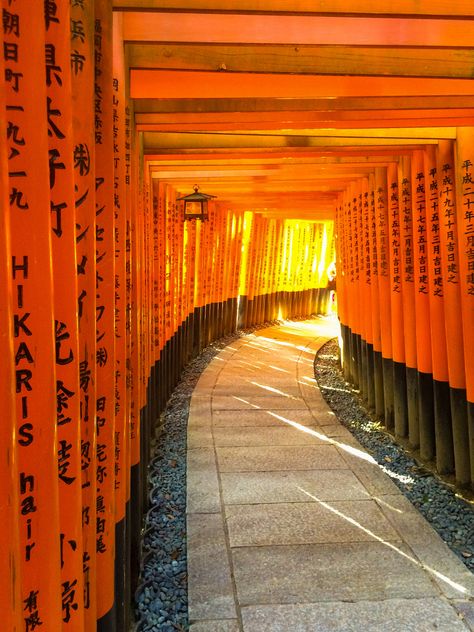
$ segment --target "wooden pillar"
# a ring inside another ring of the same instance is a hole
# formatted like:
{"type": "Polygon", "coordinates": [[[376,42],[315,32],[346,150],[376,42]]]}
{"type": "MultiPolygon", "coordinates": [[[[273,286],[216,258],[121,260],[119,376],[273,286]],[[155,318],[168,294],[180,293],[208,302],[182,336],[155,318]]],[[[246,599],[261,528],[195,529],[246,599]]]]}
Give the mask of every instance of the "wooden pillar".
{"type": "Polygon", "coordinates": [[[374,358],[374,382],[375,412],[378,417],[382,418],[384,414],[384,407],[383,366],[381,332],[380,309],[379,257],[377,237],[377,221],[375,187],[376,187],[375,174],[369,174],[369,208],[371,232],[371,251],[370,255],[371,259],[372,279],[371,287],[372,305],[372,327],[374,358]]]}
{"type": "Polygon", "coordinates": [[[59,476],[61,583],[63,587],[63,628],[74,632],[84,630],[84,580],[82,571],[83,559],[81,455],[81,440],[79,394],[79,357],[77,301],[76,217],[74,198],[73,153],[70,54],[69,30],[70,16],[69,6],[60,5],[55,16],[57,20],[50,20],[45,12],[47,64],[47,105],[49,124],[50,183],[55,327],[57,349],[56,358],[56,377],[58,453],[64,456],[64,463],[69,462],[67,475],[59,476]]]}
{"type": "Polygon", "coordinates": [[[436,151],[434,147],[427,147],[424,152],[425,193],[426,201],[427,249],[427,263],[429,275],[429,298],[432,365],[432,377],[434,408],[434,418],[437,468],[440,473],[454,472],[453,428],[450,401],[449,376],[447,354],[445,322],[445,289],[446,281],[442,273],[442,256],[441,229],[442,213],[439,202],[439,176],[436,163],[436,151]]]}
{"type": "Polygon", "coordinates": [[[394,427],[393,381],[392,352],[392,330],[390,298],[391,300],[389,264],[391,254],[390,250],[388,230],[388,194],[386,169],[377,166],[375,170],[375,202],[377,242],[378,272],[379,300],[380,325],[381,329],[382,364],[384,401],[384,418],[386,427],[390,429],[394,427]]]}
{"type": "MultiPolygon", "coordinates": [[[[97,466],[96,455],[96,251],[95,162],[94,109],[94,2],[90,0],[71,6],[71,29],[70,33],[73,118],[73,154],[76,221],[76,242],[79,328],[80,404],[82,472],[82,515],[84,548],[83,563],[85,606],[85,630],[96,627],[97,616],[96,561],[97,538],[96,533],[96,512],[97,502],[96,479],[97,466]]],[[[111,589],[104,586],[102,590],[111,589]]]]}
{"type": "MultiPolygon", "coordinates": [[[[50,163],[54,159],[48,148],[48,125],[45,65],[45,27],[44,6],[39,4],[3,2],[5,99],[7,120],[6,135],[0,151],[4,152],[5,140],[8,154],[8,180],[2,175],[2,184],[8,187],[9,209],[2,218],[2,223],[9,217],[11,263],[2,268],[2,279],[9,271],[10,277],[6,286],[2,284],[2,299],[11,299],[13,304],[2,306],[0,313],[3,321],[13,311],[13,321],[1,332],[2,350],[11,350],[11,328],[13,324],[13,356],[3,360],[2,374],[7,378],[14,362],[15,369],[15,388],[6,395],[8,399],[16,395],[16,428],[11,417],[15,411],[12,404],[2,401],[10,416],[2,420],[2,437],[6,431],[12,433],[4,445],[13,457],[13,468],[17,465],[16,489],[7,503],[7,509],[15,502],[15,519],[20,535],[19,566],[12,568],[9,562],[1,572],[16,573],[21,584],[17,614],[5,614],[14,624],[18,623],[18,609],[21,617],[22,630],[42,625],[46,629],[62,629],[64,588],[61,584],[60,535],[58,492],[59,477],[65,480],[75,475],[69,469],[67,450],[58,451],[56,423],[56,394],[55,361],[57,356],[68,358],[67,339],[55,335],[51,260],[50,181],[54,170],[48,172],[48,155],[50,163]],[[15,437],[18,458],[16,463],[12,441],[15,437]]],[[[2,546],[14,547],[12,562],[17,561],[16,533],[11,531],[11,511],[4,516],[14,540],[2,546]]],[[[5,599],[19,596],[14,583],[7,589],[5,599]]],[[[81,596],[74,593],[74,586],[67,586],[68,591],[75,603],[81,596]]],[[[8,232],[2,232],[2,242],[8,249],[8,232]]],[[[11,482],[14,469],[2,483],[11,482]]],[[[2,471],[6,464],[2,455],[2,471]]],[[[8,251],[0,250],[3,258],[8,251]]]]}
{"type": "Polygon", "coordinates": [[[414,267],[415,314],[417,371],[418,414],[420,430],[420,449],[426,453],[436,454],[434,418],[434,398],[432,376],[431,332],[431,320],[429,296],[429,266],[428,262],[429,250],[427,221],[425,176],[423,166],[423,152],[414,150],[411,161],[412,204],[414,267]]]}
{"type": "Polygon", "coordinates": [[[467,351],[464,355],[468,417],[468,436],[471,476],[471,485],[474,489],[474,358],[472,352],[474,341],[474,333],[472,325],[474,321],[474,128],[457,128],[457,147],[455,168],[456,196],[456,211],[458,234],[459,276],[461,295],[461,309],[464,347],[467,351]]]}
{"type": "MultiPolygon", "coordinates": [[[[403,437],[408,435],[408,423],[406,379],[403,306],[402,281],[403,250],[401,240],[401,219],[399,209],[399,189],[397,163],[390,163],[387,170],[387,175],[389,191],[389,227],[391,243],[390,271],[391,301],[392,339],[394,404],[394,426],[396,435],[403,437]]],[[[417,447],[419,442],[417,437],[411,437],[412,446],[417,447]]]]}

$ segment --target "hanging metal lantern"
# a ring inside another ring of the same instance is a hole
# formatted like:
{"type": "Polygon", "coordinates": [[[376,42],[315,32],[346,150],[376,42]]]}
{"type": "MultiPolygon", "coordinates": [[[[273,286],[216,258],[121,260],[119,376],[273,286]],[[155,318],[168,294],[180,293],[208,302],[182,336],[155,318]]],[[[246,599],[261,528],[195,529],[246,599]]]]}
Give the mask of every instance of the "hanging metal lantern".
{"type": "Polygon", "coordinates": [[[199,186],[194,184],[194,193],[177,198],[177,201],[181,201],[183,204],[183,216],[184,220],[195,219],[199,219],[204,221],[208,219],[208,201],[211,199],[216,198],[216,196],[203,193],[199,193],[199,186]]]}

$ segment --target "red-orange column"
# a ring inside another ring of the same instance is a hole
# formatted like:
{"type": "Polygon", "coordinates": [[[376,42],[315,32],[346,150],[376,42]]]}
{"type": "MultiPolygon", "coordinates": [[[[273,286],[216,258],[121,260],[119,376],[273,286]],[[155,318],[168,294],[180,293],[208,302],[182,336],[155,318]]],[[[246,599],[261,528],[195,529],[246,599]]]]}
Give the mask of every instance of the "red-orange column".
{"type": "Polygon", "coordinates": [[[341,197],[341,218],[343,239],[342,260],[342,268],[337,272],[342,281],[337,280],[337,287],[339,298],[342,302],[341,307],[341,322],[344,326],[342,329],[343,342],[344,372],[347,380],[351,380],[351,347],[350,332],[352,317],[352,287],[353,283],[350,262],[350,250],[352,246],[351,213],[351,205],[347,189],[341,197]]]}
{"type": "Polygon", "coordinates": [[[454,471],[454,459],[452,421],[450,402],[449,381],[445,327],[444,298],[444,289],[445,281],[442,274],[441,218],[439,202],[439,181],[436,162],[437,162],[436,151],[435,147],[427,147],[424,152],[424,166],[428,249],[427,260],[429,275],[429,301],[434,405],[436,456],[438,472],[454,471]]]}
{"type": "MultiPolygon", "coordinates": [[[[389,228],[391,248],[390,267],[392,339],[394,407],[394,425],[396,434],[402,437],[406,436],[408,432],[405,355],[403,306],[402,279],[404,251],[401,238],[401,221],[399,205],[399,193],[398,170],[396,163],[389,163],[387,170],[387,176],[389,191],[389,228]]],[[[419,437],[410,436],[411,444],[416,447],[419,443],[419,437]]]]}
{"type": "MultiPolygon", "coordinates": [[[[30,630],[43,625],[43,629],[60,630],[62,625],[60,562],[60,531],[58,505],[58,449],[55,419],[56,412],[55,350],[51,258],[51,236],[46,98],[44,4],[6,1],[2,3],[4,29],[3,52],[5,67],[6,136],[3,128],[2,152],[6,143],[8,158],[8,185],[11,245],[11,267],[2,268],[2,277],[8,270],[10,277],[7,287],[12,289],[15,380],[15,388],[7,397],[16,394],[16,431],[2,447],[8,449],[14,436],[18,452],[18,475],[16,484],[20,499],[15,508],[20,537],[20,567],[13,570],[21,580],[20,610],[23,630],[30,630]]],[[[6,432],[12,432],[11,417],[1,420],[6,432]]],[[[2,358],[7,377],[11,361],[2,358]]],[[[2,330],[2,336],[11,332],[11,325],[2,330]]],[[[14,491],[10,502],[17,501],[14,491]]],[[[6,341],[7,348],[11,349],[11,341],[6,341]]],[[[18,596],[13,583],[13,596],[18,596]]],[[[2,232],[2,242],[8,236],[2,232]]],[[[10,404],[10,415],[15,411],[10,404]]],[[[11,473],[6,480],[11,482],[11,473]]]]}
{"type": "MultiPolygon", "coordinates": [[[[342,325],[346,325],[347,320],[346,311],[346,302],[347,298],[346,289],[346,242],[344,214],[344,204],[342,195],[340,195],[336,206],[335,245],[336,243],[336,285],[338,297],[338,313],[339,319],[342,325]]],[[[317,275],[318,262],[316,250],[313,250],[313,275],[317,275]]],[[[318,277],[313,276],[313,279],[318,277]]]]}
{"type": "MultiPolygon", "coordinates": [[[[150,329],[152,349],[151,366],[159,360],[163,351],[168,338],[167,321],[167,313],[168,271],[167,217],[163,190],[164,185],[157,182],[155,186],[153,182],[153,203],[150,207],[149,218],[149,255],[153,269],[153,274],[151,278],[150,295],[150,329]],[[160,227],[161,233],[156,234],[156,221],[160,227]]],[[[159,388],[163,390],[163,384],[159,383],[159,388]]]]}
{"type": "Polygon", "coordinates": [[[385,422],[388,429],[394,426],[393,399],[393,376],[391,363],[392,357],[392,344],[391,307],[390,303],[391,293],[389,268],[390,254],[390,243],[388,231],[388,207],[389,201],[386,169],[377,166],[375,170],[375,203],[377,240],[379,306],[381,333],[382,363],[384,394],[385,422]]]}
{"type": "Polygon", "coordinates": [[[95,54],[95,87],[94,110],[95,114],[96,200],[96,427],[97,431],[96,462],[97,515],[95,529],[97,560],[97,617],[103,629],[115,625],[114,592],[115,522],[114,517],[115,501],[114,450],[116,397],[114,375],[115,363],[114,314],[115,271],[114,178],[114,144],[113,131],[114,123],[112,97],[112,9],[110,0],[95,0],[94,38],[95,54]]]}
{"type": "Polygon", "coordinates": [[[457,133],[456,174],[456,203],[458,235],[458,244],[461,299],[462,321],[465,353],[464,358],[468,407],[471,483],[474,487],[474,355],[471,351],[474,347],[474,331],[472,325],[474,321],[474,128],[458,128],[457,133]]]}
{"type": "Polygon", "coordinates": [[[371,235],[370,214],[369,191],[369,184],[368,179],[364,179],[363,184],[363,197],[362,220],[362,252],[361,265],[362,281],[364,288],[364,306],[366,325],[365,334],[367,342],[369,346],[369,354],[373,345],[372,316],[372,273],[370,252],[371,250],[371,235]]]}
{"type": "MultiPolygon", "coordinates": [[[[126,96],[124,125],[125,137],[124,153],[125,173],[126,215],[126,292],[126,374],[125,378],[127,395],[126,400],[125,431],[123,439],[123,453],[122,458],[125,507],[125,515],[122,540],[124,547],[123,563],[116,554],[116,568],[120,570],[120,575],[123,579],[123,590],[120,594],[120,605],[118,619],[118,627],[122,626],[122,614],[126,621],[130,609],[132,579],[130,573],[131,555],[130,532],[131,521],[130,517],[131,483],[131,444],[132,426],[135,422],[132,418],[132,403],[136,395],[134,391],[134,370],[132,357],[134,340],[133,323],[135,316],[133,312],[133,267],[134,263],[132,250],[133,226],[136,220],[136,192],[137,181],[132,180],[133,144],[133,132],[134,122],[132,104],[126,96]]],[[[125,83],[125,95],[129,94],[125,83]]]]}
{"type": "MultiPolygon", "coordinates": [[[[20,554],[18,520],[18,480],[16,434],[15,385],[15,371],[13,350],[12,279],[11,269],[9,192],[8,168],[6,144],[1,144],[0,149],[0,208],[4,210],[0,214],[0,286],[1,290],[0,307],[0,372],[0,415],[3,421],[0,425],[0,444],[2,448],[0,459],[0,512],[3,524],[3,535],[0,539],[0,610],[3,614],[3,623],[8,630],[19,632],[23,628],[20,586],[20,554]]],[[[0,128],[3,134],[7,127],[4,83],[0,87],[0,128]]],[[[13,13],[4,9],[3,17],[5,35],[14,28],[13,13]]],[[[4,76],[3,56],[0,55],[0,76],[4,76]]]]}
{"type": "Polygon", "coordinates": [[[359,341],[359,314],[360,308],[358,259],[359,261],[359,240],[358,217],[357,190],[355,184],[351,184],[348,193],[349,228],[350,232],[349,241],[349,259],[350,287],[351,305],[350,310],[351,320],[350,324],[351,332],[351,371],[352,381],[359,386],[359,350],[360,346],[359,341]]]}
{"type": "MultiPolygon", "coordinates": [[[[235,218],[234,257],[233,278],[231,298],[235,300],[235,315],[233,311],[232,316],[234,319],[232,323],[232,329],[237,328],[239,287],[239,279],[242,260],[243,229],[243,213],[234,214],[235,218]]],[[[233,310],[234,308],[234,302],[233,304],[233,310]]]]}
{"type": "Polygon", "coordinates": [[[428,261],[429,249],[426,204],[425,177],[423,166],[423,152],[414,150],[411,160],[413,237],[415,312],[416,347],[417,384],[418,411],[420,434],[420,453],[431,458],[436,453],[432,372],[431,335],[431,320],[429,294],[429,266],[428,261]]]}
{"type": "MultiPolygon", "coordinates": [[[[377,221],[375,201],[375,174],[369,174],[369,186],[368,190],[369,196],[369,218],[370,226],[371,248],[370,252],[372,285],[371,291],[372,299],[372,331],[374,351],[380,355],[382,351],[381,340],[380,313],[379,294],[379,280],[378,282],[379,266],[377,244],[377,221]]],[[[382,412],[378,410],[378,415],[382,412]]]]}
{"type": "MultiPolygon", "coordinates": [[[[411,156],[401,156],[399,164],[399,204],[401,231],[402,257],[402,281],[405,355],[407,395],[408,432],[412,445],[416,446],[421,441],[419,423],[417,388],[417,373],[416,322],[415,299],[415,251],[413,221],[413,186],[411,168],[411,156]]],[[[423,443],[423,449],[429,453],[430,446],[424,438],[423,443]]]]}
{"type": "Polygon", "coordinates": [[[76,270],[77,264],[75,249],[76,227],[74,196],[72,117],[69,31],[70,17],[69,5],[58,5],[54,21],[46,14],[46,67],[50,170],[50,182],[54,296],[54,309],[56,344],[56,375],[58,454],[58,477],[60,512],[61,583],[62,587],[63,630],[78,632],[84,630],[84,585],[82,569],[83,556],[82,520],[81,438],[79,400],[79,361],[76,270]]]}
{"type": "Polygon", "coordinates": [[[360,278],[361,282],[363,306],[362,311],[364,318],[364,382],[366,390],[366,396],[369,406],[373,407],[375,402],[373,376],[373,344],[372,321],[372,294],[371,290],[372,280],[372,275],[370,253],[371,246],[370,231],[369,183],[366,177],[362,182],[361,234],[360,239],[361,244],[360,265],[360,278]]]}
{"type": "Polygon", "coordinates": [[[381,334],[379,288],[379,260],[377,244],[377,224],[375,188],[376,186],[375,173],[369,175],[368,195],[369,205],[369,215],[371,246],[370,254],[371,276],[371,298],[372,324],[374,372],[374,387],[375,411],[378,416],[383,416],[384,412],[383,371],[383,367],[381,334]]]}
{"type": "Polygon", "coordinates": [[[458,239],[458,218],[456,210],[457,203],[454,150],[453,141],[439,141],[437,159],[441,255],[441,273],[443,281],[445,330],[450,391],[451,415],[453,427],[453,438],[456,479],[461,483],[467,484],[471,478],[467,412],[466,403],[466,380],[465,376],[463,328],[459,326],[459,316],[462,312],[461,307],[461,299],[458,239]]]}
{"type": "Polygon", "coordinates": [[[364,248],[365,244],[363,211],[364,213],[364,180],[359,180],[355,189],[356,195],[356,208],[357,232],[358,236],[357,243],[357,266],[356,271],[357,275],[358,315],[358,358],[360,391],[363,398],[367,400],[367,323],[365,305],[370,305],[370,299],[367,295],[367,286],[365,282],[364,267],[364,248]]]}
{"type": "Polygon", "coordinates": [[[73,151],[76,227],[76,243],[78,294],[81,445],[82,491],[82,516],[84,545],[83,558],[85,629],[92,629],[96,624],[96,504],[97,500],[96,483],[96,273],[95,265],[96,251],[95,161],[94,110],[94,2],[90,1],[82,3],[74,3],[71,7],[70,38],[70,57],[72,80],[73,128],[73,151]]]}

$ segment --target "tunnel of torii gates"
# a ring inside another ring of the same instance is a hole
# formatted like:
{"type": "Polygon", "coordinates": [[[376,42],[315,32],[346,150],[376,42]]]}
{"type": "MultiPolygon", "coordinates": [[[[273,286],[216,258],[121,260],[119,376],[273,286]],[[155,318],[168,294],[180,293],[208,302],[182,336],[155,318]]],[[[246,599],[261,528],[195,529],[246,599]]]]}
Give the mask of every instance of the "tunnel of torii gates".
{"type": "Polygon", "coordinates": [[[380,17],[369,0],[356,3],[348,18],[340,1],[329,10],[319,2],[266,2],[229,2],[224,14],[214,0],[164,2],[139,0],[49,2],[3,0],[3,53],[1,61],[0,219],[0,608],[4,631],[56,631],[126,630],[138,572],[141,520],[147,509],[146,473],[156,421],[187,362],[212,341],[239,328],[278,318],[328,313],[328,270],[335,260],[344,371],[389,431],[459,484],[468,487],[474,482],[474,205],[473,26],[471,4],[402,0],[380,17]],[[211,196],[208,221],[184,220],[177,198],[190,193],[196,182],[211,196]]]}

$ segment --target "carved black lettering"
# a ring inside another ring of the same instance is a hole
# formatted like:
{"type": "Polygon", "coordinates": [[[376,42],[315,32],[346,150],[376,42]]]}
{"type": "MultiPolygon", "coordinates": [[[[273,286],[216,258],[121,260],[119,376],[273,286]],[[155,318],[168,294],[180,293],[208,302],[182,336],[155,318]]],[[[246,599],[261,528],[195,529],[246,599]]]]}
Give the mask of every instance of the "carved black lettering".
{"type": "Polygon", "coordinates": [[[22,384],[27,391],[31,391],[32,388],[29,382],[32,377],[32,372],[28,369],[17,369],[16,372],[16,393],[20,393],[22,389],[22,384]]]}
{"type": "Polygon", "coordinates": [[[21,514],[23,515],[27,515],[31,513],[35,513],[37,510],[34,497],[30,495],[30,496],[25,497],[21,502],[21,514]]]}
{"type": "Polygon", "coordinates": [[[22,419],[26,419],[28,416],[28,400],[27,396],[23,396],[21,399],[22,417],[22,419]]]}
{"type": "Polygon", "coordinates": [[[30,313],[26,312],[20,319],[19,315],[14,314],[14,336],[18,338],[21,329],[25,335],[29,336],[33,335],[32,334],[31,330],[25,325],[25,321],[30,317],[30,313]]]}
{"type": "Polygon", "coordinates": [[[34,475],[26,475],[23,471],[20,474],[20,494],[24,494],[28,492],[31,493],[34,491],[34,475]]]}
{"type": "Polygon", "coordinates": [[[28,363],[33,363],[34,361],[26,343],[25,342],[21,342],[18,347],[17,351],[15,355],[15,365],[17,366],[21,360],[27,360],[28,363]]]}
{"type": "Polygon", "coordinates": [[[33,544],[27,544],[25,548],[25,559],[27,562],[30,561],[31,557],[31,553],[32,549],[36,546],[36,543],[31,543],[33,544]]]}
{"type": "Polygon", "coordinates": [[[19,435],[24,438],[19,439],[19,444],[23,447],[28,447],[33,442],[34,438],[32,433],[33,429],[33,425],[30,423],[26,423],[19,427],[19,435]]]}
{"type": "Polygon", "coordinates": [[[17,260],[16,256],[12,256],[12,267],[13,279],[16,279],[16,272],[18,271],[22,271],[23,273],[23,278],[26,279],[28,278],[28,256],[23,256],[23,264],[17,264],[16,260],[17,260]]]}

